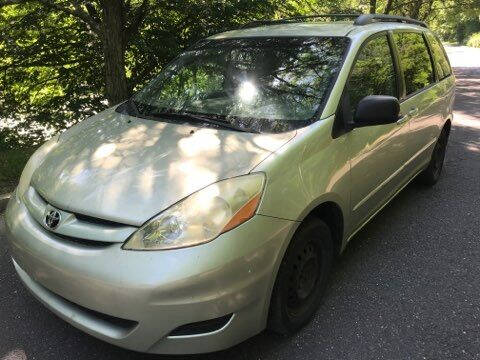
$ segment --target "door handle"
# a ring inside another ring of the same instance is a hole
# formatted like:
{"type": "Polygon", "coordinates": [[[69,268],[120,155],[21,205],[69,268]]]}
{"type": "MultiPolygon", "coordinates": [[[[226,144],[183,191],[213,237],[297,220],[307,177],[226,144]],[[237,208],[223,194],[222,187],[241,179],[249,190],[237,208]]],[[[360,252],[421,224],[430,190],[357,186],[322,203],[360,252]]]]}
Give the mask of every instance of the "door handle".
{"type": "Polygon", "coordinates": [[[398,124],[402,124],[407,121],[410,117],[410,115],[408,114],[406,115],[405,115],[399,118],[396,123],[398,124]]]}

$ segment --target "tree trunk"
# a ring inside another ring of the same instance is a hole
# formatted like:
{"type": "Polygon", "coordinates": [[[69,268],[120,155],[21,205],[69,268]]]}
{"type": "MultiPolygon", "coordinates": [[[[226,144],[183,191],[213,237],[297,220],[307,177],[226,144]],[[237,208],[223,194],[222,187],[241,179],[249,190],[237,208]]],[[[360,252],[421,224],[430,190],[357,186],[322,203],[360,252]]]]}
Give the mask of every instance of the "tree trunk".
{"type": "Polygon", "coordinates": [[[391,12],[393,3],[393,0],[387,0],[387,4],[386,4],[384,13],[387,14],[389,14],[391,12]]]}
{"type": "Polygon", "coordinates": [[[125,69],[125,49],[126,49],[124,28],[124,9],[122,0],[102,0],[103,23],[102,21],[103,28],[102,39],[104,56],[106,93],[107,98],[110,105],[116,104],[128,98],[130,94],[128,87],[125,69]]]}
{"type": "Polygon", "coordinates": [[[370,0],[370,14],[375,14],[376,12],[376,10],[377,0],[370,0]]]}

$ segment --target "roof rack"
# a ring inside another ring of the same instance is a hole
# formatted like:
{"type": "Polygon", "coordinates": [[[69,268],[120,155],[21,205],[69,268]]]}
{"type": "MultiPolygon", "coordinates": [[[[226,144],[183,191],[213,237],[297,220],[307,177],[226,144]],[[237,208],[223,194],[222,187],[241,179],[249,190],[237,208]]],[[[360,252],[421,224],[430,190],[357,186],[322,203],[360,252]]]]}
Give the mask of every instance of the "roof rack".
{"type": "Polygon", "coordinates": [[[353,25],[366,25],[379,22],[395,22],[412,24],[421,26],[427,28],[427,24],[421,21],[417,20],[407,17],[388,15],[380,14],[365,14],[367,15],[362,15],[356,18],[353,25]]]}
{"type": "Polygon", "coordinates": [[[392,22],[405,23],[417,25],[427,28],[427,24],[421,21],[406,17],[381,14],[358,14],[320,14],[316,15],[300,16],[274,20],[256,20],[241,26],[241,29],[253,28],[254,27],[269,25],[287,24],[289,23],[300,22],[311,19],[324,19],[326,18],[338,20],[345,19],[350,19],[354,20],[354,25],[362,26],[379,22],[392,22]]]}
{"type": "Polygon", "coordinates": [[[299,16],[281,19],[273,20],[257,20],[253,21],[241,26],[241,29],[245,29],[259,26],[270,25],[285,24],[304,21],[304,20],[315,19],[324,18],[322,19],[328,18],[337,20],[342,19],[351,19],[353,20],[358,18],[362,14],[359,13],[355,14],[321,14],[315,15],[299,16]]]}

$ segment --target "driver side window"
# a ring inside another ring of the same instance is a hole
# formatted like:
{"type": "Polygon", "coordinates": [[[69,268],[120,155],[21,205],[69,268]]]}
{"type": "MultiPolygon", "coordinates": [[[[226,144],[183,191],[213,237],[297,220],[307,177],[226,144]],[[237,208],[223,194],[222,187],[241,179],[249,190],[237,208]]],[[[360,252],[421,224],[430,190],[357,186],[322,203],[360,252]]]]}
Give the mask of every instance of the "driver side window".
{"type": "Polygon", "coordinates": [[[347,89],[352,116],[358,104],[364,97],[371,95],[385,95],[398,97],[395,70],[387,35],[382,35],[370,40],[360,51],[350,77],[347,89]]]}

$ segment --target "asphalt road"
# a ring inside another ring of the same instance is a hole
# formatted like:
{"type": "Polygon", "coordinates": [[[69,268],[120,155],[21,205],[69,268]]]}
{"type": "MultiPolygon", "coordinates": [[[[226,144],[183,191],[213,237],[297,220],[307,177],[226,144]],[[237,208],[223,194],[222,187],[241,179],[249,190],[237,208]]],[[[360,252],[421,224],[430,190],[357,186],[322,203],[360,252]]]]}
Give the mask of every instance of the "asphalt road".
{"type": "MultiPolygon", "coordinates": [[[[313,322],[293,338],[283,338],[267,333],[263,333],[227,351],[207,355],[186,357],[190,359],[375,359],[480,359],[480,86],[480,57],[476,51],[465,48],[451,48],[452,64],[469,67],[455,69],[458,79],[458,92],[455,110],[456,114],[447,155],[445,172],[439,183],[433,188],[425,188],[415,183],[411,184],[353,239],[335,268],[325,300],[313,322]]],[[[41,359],[116,359],[171,359],[167,357],[138,354],[109,345],[79,331],[58,318],[38,303],[21,284],[15,274],[6,249],[4,235],[0,229],[0,360],[41,359]]]]}

